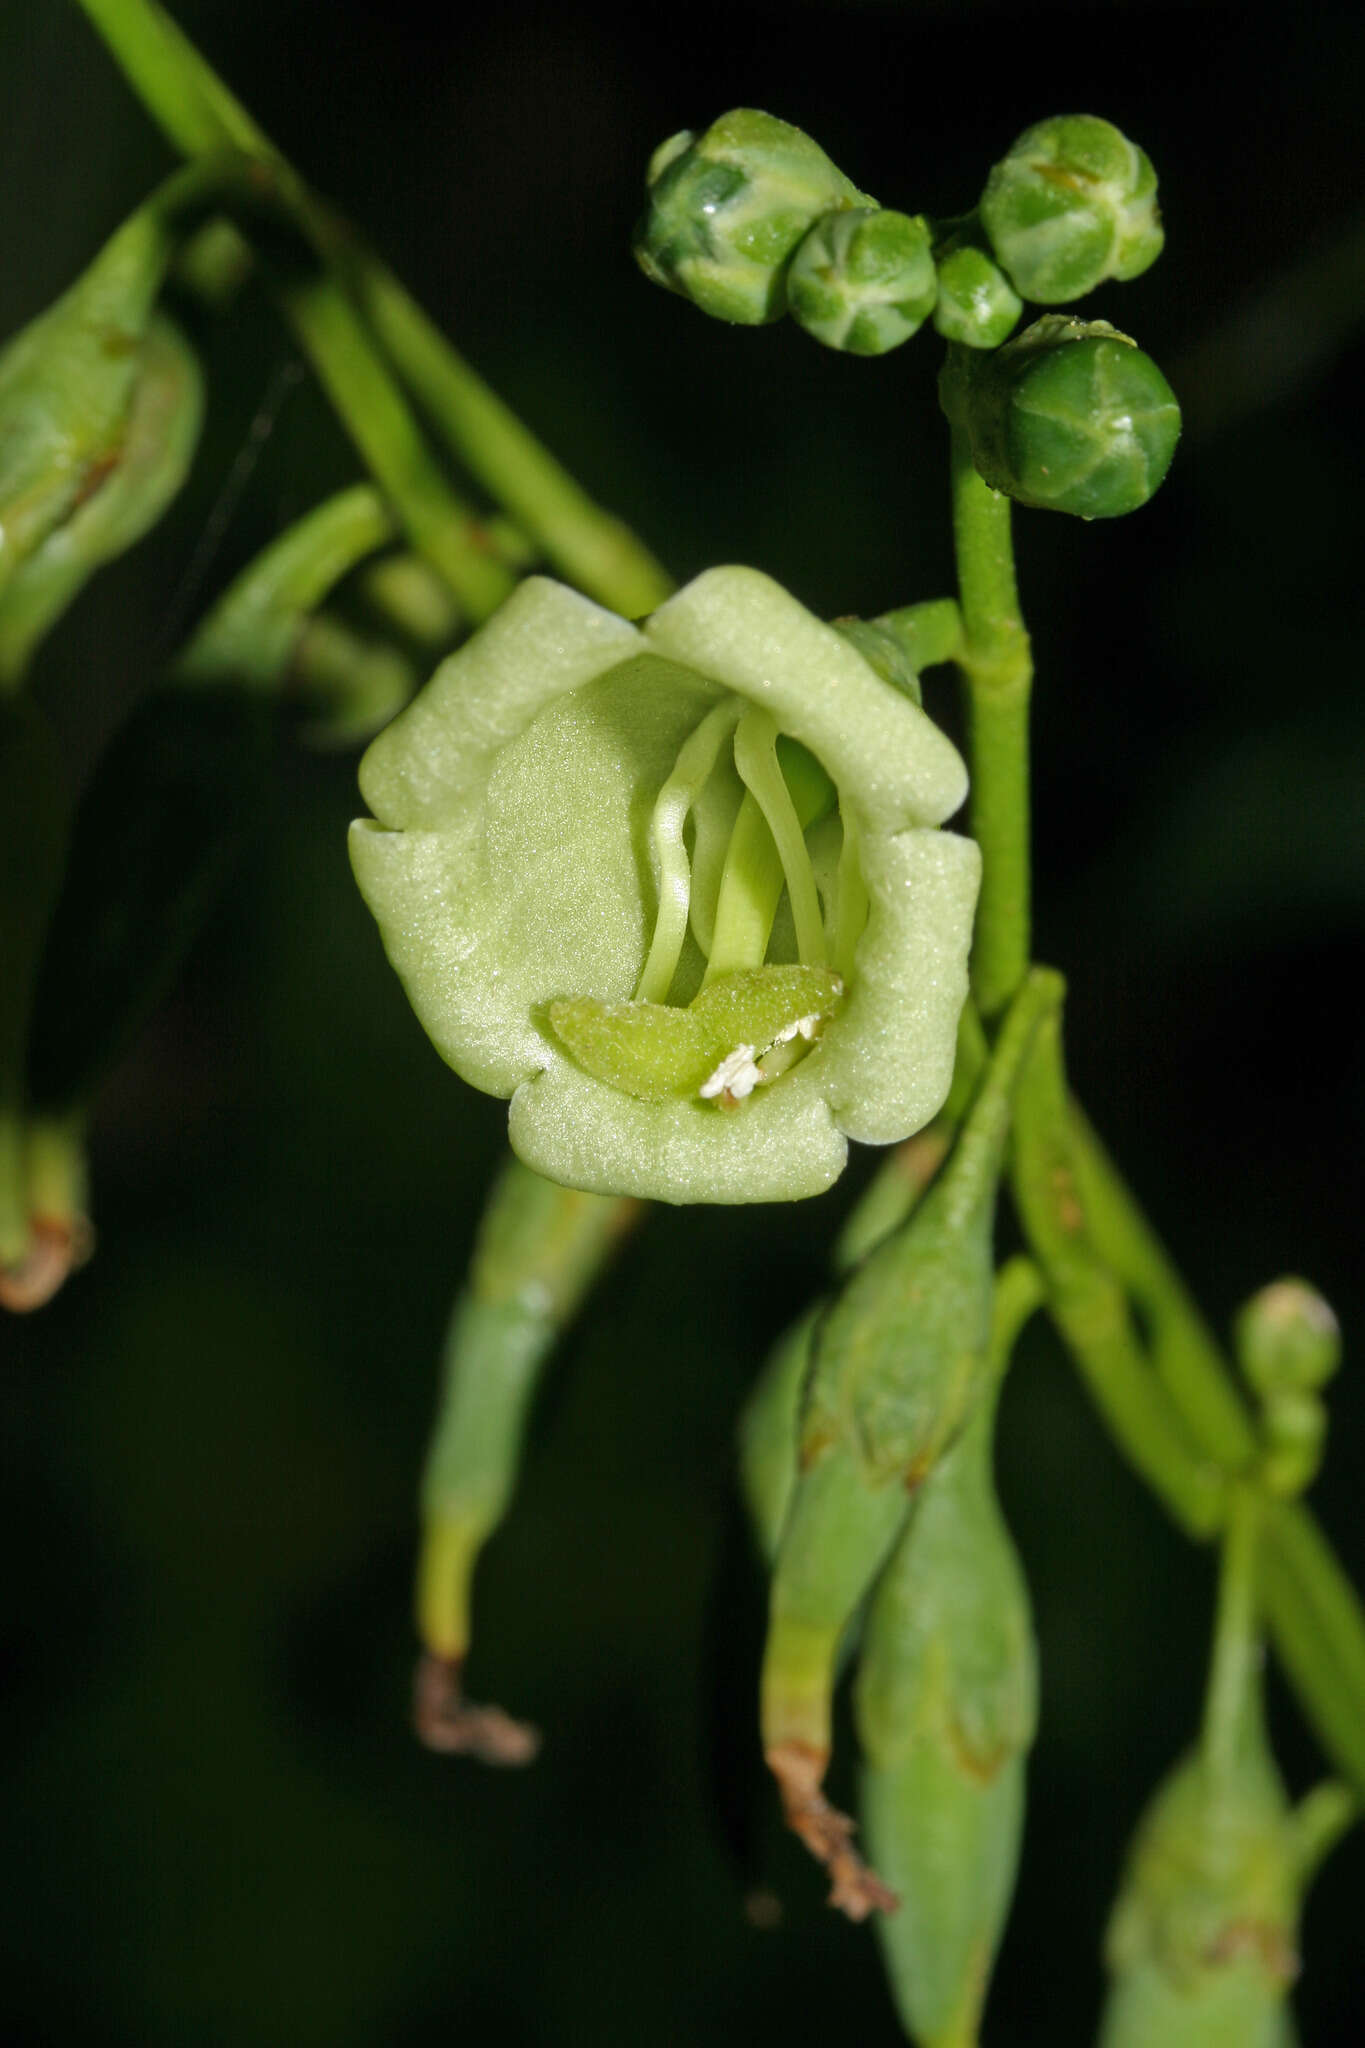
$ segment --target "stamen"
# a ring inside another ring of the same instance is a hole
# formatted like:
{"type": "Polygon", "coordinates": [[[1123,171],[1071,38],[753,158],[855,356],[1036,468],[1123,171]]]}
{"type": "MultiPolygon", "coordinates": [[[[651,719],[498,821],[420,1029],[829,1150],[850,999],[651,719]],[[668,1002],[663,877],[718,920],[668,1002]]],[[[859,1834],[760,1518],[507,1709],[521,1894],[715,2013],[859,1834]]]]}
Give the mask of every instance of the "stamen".
{"type": "Polygon", "coordinates": [[[869,915],[869,900],[859,857],[857,827],[846,808],[841,814],[843,837],[839,858],[833,952],[836,968],[846,982],[853,975],[855,950],[869,915]]]}
{"type": "Polygon", "coordinates": [[[798,944],[805,964],[822,964],[827,956],[816,888],[803,831],[832,807],[838,795],[821,766],[800,746],[784,739],[777,743],[781,754],[774,754],[775,728],[765,712],[749,711],[736,731],[736,764],[747,783],[751,780],[740,760],[740,737],[751,719],[761,720],[757,763],[745,749],[749,768],[756,777],[740,806],[728,848],[717,902],[704,987],[721,975],[753,969],[764,962],[784,881],[795,910],[798,897],[805,898],[805,941],[798,923],[798,944]],[[785,801],[794,827],[789,861],[785,866],[766,811],[769,803],[776,811],[785,801]],[[762,725],[767,727],[767,744],[762,744],[762,725]],[[796,891],[792,890],[792,871],[797,875],[796,891]],[[806,961],[805,947],[809,946],[813,957],[806,961]]]}
{"type": "Polygon", "coordinates": [[[700,722],[679,751],[673,771],[658,793],[650,823],[650,839],[657,870],[659,896],[656,920],[649,953],[636,990],[636,1000],[664,1002],[676,971],[687,928],[693,878],[684,840],[686,819],[713,770],[725,742],[739,720],[743,707],[741,699],[730,697],[715,706],[700,722]]]}
{"type": "Polygon", "coordinates": [[[803,965],[823,965],[826,958],[824,929],[803,826],[776,755],[777,725],[768,713],[752,707],[740,720],[735,733],[734,752],[737,770],[762,810],[780,858],[795,925],[799,959],[803,965]]]}

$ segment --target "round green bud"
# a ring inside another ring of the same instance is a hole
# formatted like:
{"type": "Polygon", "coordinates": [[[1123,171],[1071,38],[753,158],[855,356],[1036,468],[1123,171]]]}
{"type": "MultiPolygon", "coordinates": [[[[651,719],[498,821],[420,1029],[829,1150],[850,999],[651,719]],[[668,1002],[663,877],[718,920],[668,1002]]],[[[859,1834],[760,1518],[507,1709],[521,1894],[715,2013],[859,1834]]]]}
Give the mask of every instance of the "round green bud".
{"type": "Polygon", "coordinates": [[[1276,1402],[1288,1396],[1317,1391],[1333,1376],[1340,1362],[1341,1347],[1339,1327],[1333,1310],[1318,1291],[1301,1279],[1286,1276],[1262,1289],[1244,1305],[1237,1316],[1234,1335],[1239,1365],[1249,1385],[1263,1401],[1276,1402]]]}
{"type": "Polygon", "coordinates": [[[1059,304],[1082,296],[1112,277],[1126,282],[1146,270],[1159,254],[1165,239],[1156,204],[1157,177],[1149,158],[1111,123],[1089,115],[1053,117],[1026,130],[989,175],[979,212],[994,252],[1024,298],[1043,304],[1059,304]]]}
{"type": "Polygon", "coordinates": [[[834,212],[818,220],[799,244],[786,278],[789,311],[804,330],[828,347],[863,356],[881,355],[909,340],[933,310],[938,290],[929,228],[922,216],[911,217],[892,210],[853,208],[834,212]]]}
{"type": "Polygon", "coordinates": [[[1120,516],[1138,508],[1152,496],[1167,474],[1181,427],[1179,405],[1161,370],[1127,337],[1104,321],[1085,322],[1066,316],[1049,314],[993,355],[960,358],[945,390],[945,403],[968,430],[974,463],[987,483],[1022,503],[1090,519],[1120,516]]]}
{"type": "Polygon", "coordinates": [[[946,340],[976,349],[994,349],[1004,342],[1022,313],[1022,301],[997,263],[984,250],[965,243],[946,254],[938,264],[938,294],[933,316],[934,327],[946,340]]]}
{"type": "Polygon", "coordinates": [[[698,137],[685,130],[664,142],[650,160],[648,207],[635,236],[636,261],[652,280],[689,298],[711,316],[739,324],[761,324],[780,318],[787,306],[786,282],[788,259],[814,222],[827,213],[870,204],[810,138],[794,126],[754,109],[738,109],[721,117],[698,137]]]}

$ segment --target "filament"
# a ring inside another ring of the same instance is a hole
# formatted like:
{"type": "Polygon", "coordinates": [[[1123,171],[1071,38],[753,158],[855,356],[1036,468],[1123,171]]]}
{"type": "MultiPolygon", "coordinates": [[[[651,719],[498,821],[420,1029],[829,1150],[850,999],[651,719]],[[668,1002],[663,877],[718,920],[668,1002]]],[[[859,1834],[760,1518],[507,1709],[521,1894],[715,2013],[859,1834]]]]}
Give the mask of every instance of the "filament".
{"type": "Polygon", "coordinates": [[[636,990],[636,1000],[664,1002],[676,971],[687,927],[693,877],[683,835],[687,817],[715,766],[722,747],[739,720],[743,707],[740,700],[731,696],[712,708],[681,747],[673,769],[656,799],[649,830],[658,879],[658,909],[649,953],[636,990]]]}

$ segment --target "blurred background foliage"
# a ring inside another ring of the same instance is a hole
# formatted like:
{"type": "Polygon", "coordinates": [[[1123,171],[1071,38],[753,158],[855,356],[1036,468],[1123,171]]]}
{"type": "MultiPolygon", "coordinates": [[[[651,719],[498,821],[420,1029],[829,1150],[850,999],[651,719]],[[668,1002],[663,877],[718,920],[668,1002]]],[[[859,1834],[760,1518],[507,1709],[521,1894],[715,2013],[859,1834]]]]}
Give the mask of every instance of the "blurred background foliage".
{"type": "MultiPolygon", "coordinates": [[[[414,1491],[441,1332],[506,1116],[444,1071],[408,1012],[345,866],[355,764],[280,746],[268,759],[248,851],[177,987],[119,1071],[93,1132],[97,1258],[41,1316],[3,1326],[4,1762],[9,1904],[0,1920],[0,2021],[13,2041],[417,2048],[456,2036],[529,2044],[898,2039],[869,1936],[825,1911],[819,1877],[777,1833],[751,1733],[761,1596],[730,1501],[731,1423],[763,1348],[807,1289],[859,1177],[799,1209],[652,1215],[564,1350],[539,1411],[520,1500],[481,1572],[472,1685],[544,1725],[539,1765],[506,1777],[422,1754],[406,1730],[414,1491]],[[782,1901],[778,1927],[752,1925],[744,1900],[760,1884],[782,1901]]],[[[1360,572],[1365,210],[1359,122],[1365,15],[1286,10],[1265,42],[1237,8],[692,3],[621,30],[604,7],[511,4],[468,17],[410,0],[175,0],[174,12],[298,164],[366,229],[481,369],[599,496],[637,525],[681,578],[716,560],[754,561],[822,611],[874,611],[948,588],[944,466],[930,336],[876,362],[824,354],[794,329],[724,330],[641,282],[627,253],[647,153],[665,134],[749,102],[809,127],[858,185],[908,210],[961,211],[1016,132],[1044,113],[1084,108],[1118,121],[1157,161],[1170,240],[1152,273],[1093,301],[1155,354],[1184,400],[1187,433],[1168,486],[1137,519],[1097,527],[1021,513],[1022,585],[1037,648],[1039,953],[1069,973],[1071,1062],[1084,1096],[1218,1321],[1269,1276],[1302,1269],[1339,1308],[1348,1344],[1319,1506],[1359,1582],[1365,1575],[1356,1475],[1365,1428],[1359,1166],[1365,1111],[1360,1002],[1348,994],[1365,915],[1365,600],[1360,572]]],[[[1099,2004],[1099,1935],[1136,1810],[1195,1727],[1213,1579],[1118,1461],[1047,1337],[1033,1333],[1005,1394],[1001,1478],[1039,1609],[1044,1705],[1021,1887],[988,2024],[996,2048],[1087,2039],[1099,2004]]],[[[206,342],[213,406],[191,486],[168,522],[81,601],[43,656],[112,720],[235,569],[353,468],[350,452],[264,303],[250,294],[206,342]]],[[[51,301],[171,161],[80,16],[60,0],[5,0],[0,50],[1,333],[51,301]]],[[[1360,2040],[1359,1834],[1331,1865],[1309,1909],[1301,2016],[1309,2048],[1360,2040]]],[[[1296,1787],[1316,1768],[1298,1719],[1276,1694],[1276,1742],[1296,1787]]]]}

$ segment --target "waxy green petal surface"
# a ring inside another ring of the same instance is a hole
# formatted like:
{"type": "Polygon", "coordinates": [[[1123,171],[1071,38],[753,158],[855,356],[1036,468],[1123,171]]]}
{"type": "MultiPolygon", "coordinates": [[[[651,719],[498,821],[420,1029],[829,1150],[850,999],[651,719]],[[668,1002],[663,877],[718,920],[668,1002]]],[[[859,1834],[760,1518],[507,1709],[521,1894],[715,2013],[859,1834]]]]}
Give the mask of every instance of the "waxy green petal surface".
{"type": "Polygon", "coordinates": [[[950,1080],[980,859],[972,843],[932,829],[962,802],[966,774],[954,749],[915,705],[877,676],[852,646],[757,571],[724,568],[702,576],[638,628],[547,579],[530,578],[368,750],[360,785],[374,815],[352,827],[352,864],[415,1009],[441,1055],[474,1085],[510,1098],[513,1147],[537,1170],[568,1185],[675,1201],[793,1199],[827,1187],[843,1167],[848,1135],[885,1143],[909,1133],[937,1110],[950,1080]],[[696,1099],[643,1100],[585,1070],[556,1032],[549,1005],[581,1023],[592,1007],[632,1002],[654,930],[658,883],[649,830],[658,795],[698,723],[731,693],[761,707],[824,765],[855,828],[870,901],[843,1008],[798,1063],[736,1104],[696,1099]]]}

